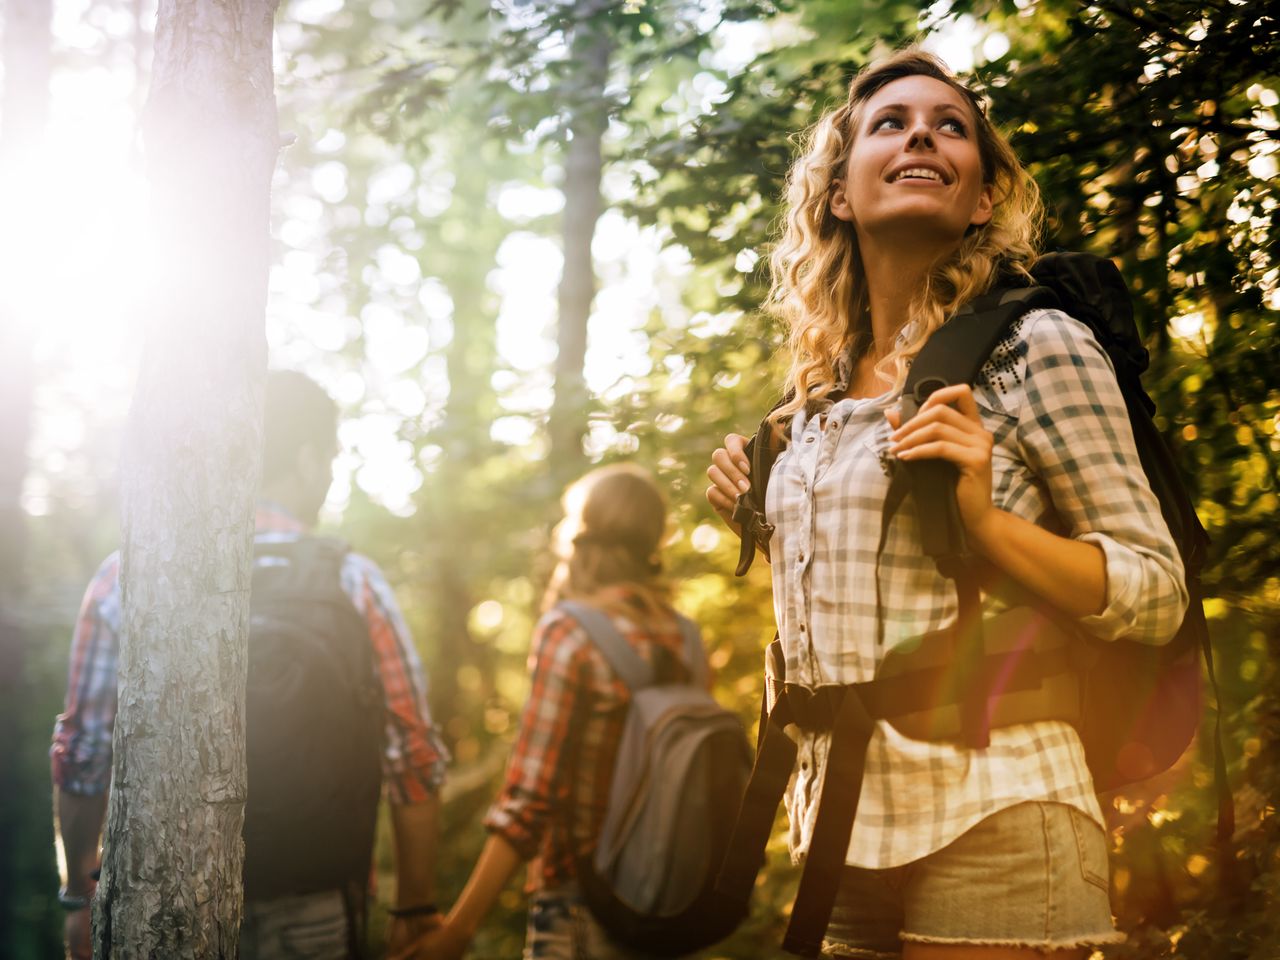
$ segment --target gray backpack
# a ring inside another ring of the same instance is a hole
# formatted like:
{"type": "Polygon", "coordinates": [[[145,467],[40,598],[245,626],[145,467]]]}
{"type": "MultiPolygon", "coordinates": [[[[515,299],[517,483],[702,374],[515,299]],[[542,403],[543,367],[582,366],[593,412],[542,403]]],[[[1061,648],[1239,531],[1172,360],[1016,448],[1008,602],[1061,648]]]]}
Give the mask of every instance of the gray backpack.
{"type": "Polygon", "coordinates": [[[568,600],[558,606],[580,624],[632,696],[613,772],[608,805],[595,851],[578,859],[577,870],[582,894],[593,915],[619,944],[657,956],[680,956],[706,947],[728,936],[745,915],[743,909],[726,909],[714,886],[751,769],[752,753],[739,718],[719,705],[706,689],[708,667],[697,626],[677,614],[691,683],[655,685],[652,667],[634,650],[603,611],[568,600]]]}

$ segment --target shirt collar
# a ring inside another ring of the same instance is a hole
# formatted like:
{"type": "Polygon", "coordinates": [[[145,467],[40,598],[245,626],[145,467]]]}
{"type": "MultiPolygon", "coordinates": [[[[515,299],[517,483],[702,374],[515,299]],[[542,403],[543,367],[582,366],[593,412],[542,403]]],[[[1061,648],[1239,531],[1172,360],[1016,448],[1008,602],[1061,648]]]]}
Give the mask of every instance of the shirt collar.
{"type": "MultiPolygon", "coordinates": [[[[832,391],[837,393],[847,390],[852,377],[854,365],[853,347],[854,339],[849,337],[836,360],[835,367],[835,380],[832,391]]],[[[916,326],[916,320],[909,320],[899,332],[895,338],[895,349],[900,349],[909,342],[914,333],[916,326]]]]}

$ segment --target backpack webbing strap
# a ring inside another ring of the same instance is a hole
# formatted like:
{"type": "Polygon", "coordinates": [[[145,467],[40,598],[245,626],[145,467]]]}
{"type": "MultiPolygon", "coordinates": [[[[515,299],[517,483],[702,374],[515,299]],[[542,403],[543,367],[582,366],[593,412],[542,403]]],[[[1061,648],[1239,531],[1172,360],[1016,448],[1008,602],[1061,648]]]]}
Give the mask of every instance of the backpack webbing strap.
{"type": "Polygon", "coordinates": [[[767,708],[767,699],[762,701],[762,720],[758,738],[757,753],[736,821],[716,883],[717,894],[732,904],[747,903],[764,860],[767,844],[778,808],[791,777],[798,750],[797,745],[785,731],[792,721],[787,699],[783,695],[771,708],[767,708]]]}
{"type": "MultiPolygon", "coordinates": [[[[845,860],[859,799],[868,743],[876,720],[894,718],[938,707],[940,691],[959,689],[944,682],[951,667],[943,664],[851,685],[828,684],[813,689],[772,679],[762,703],[757,755],[715,888],[726,909],[738,909],[749,899],[764,858],[776,811],[789,783],[799,749],[785,729],[792,724],[809,731],[831,731],[833,735],[820,794],[818,818],[784,946],[791,952],[814,956],[827,926],[845,860]]],[[[1046,678],[1070,671],[1070,655],[1064,648],[1021,656],[1012,669],[1004,653],[979,657],[972,681],[986,691],[998,682],[1004,692],[1039,689],[1046,678]]],[[[993,622],[992,633],[1004,629],[993,622]]]]}
{"type": "Polygon", "coordinates": [[[874,721],[866,709],[855,685],[843,687],[835,715],[821,799],[790,921],[783,942],[784,950],[808,957],[817,957],[832,912],[859,802],[868,746],[874,729],[874,721]]]}
{"type": "Polygon", "coordinates": [[[615,673],[630,690],[635,691],[649,686],[653,680],[653,671],[650,665],[638,654],[618,631],[609,616],[600,610],[575,601],[563,600],[557,606],[578,621],[615,673]]]}

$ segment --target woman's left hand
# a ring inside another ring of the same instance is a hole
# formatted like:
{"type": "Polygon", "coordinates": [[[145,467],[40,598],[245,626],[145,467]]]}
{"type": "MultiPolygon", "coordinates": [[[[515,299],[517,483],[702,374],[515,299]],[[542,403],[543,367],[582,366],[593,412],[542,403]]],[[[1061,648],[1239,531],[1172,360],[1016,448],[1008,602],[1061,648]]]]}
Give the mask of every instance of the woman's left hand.
{"type": "Polygon", "coordinates": [[[984,427],[971,389],[966,383],[935,390],[908,424],[902,425],[900,409],[886,410],[886,416],[893,430],[889,452],[901,460],[942,459],[954,464],[958,470],[957,501],[967,535],[980,542],[983,528],[995,512],[992,500],[992,461],[993,437],[984,427]]]}

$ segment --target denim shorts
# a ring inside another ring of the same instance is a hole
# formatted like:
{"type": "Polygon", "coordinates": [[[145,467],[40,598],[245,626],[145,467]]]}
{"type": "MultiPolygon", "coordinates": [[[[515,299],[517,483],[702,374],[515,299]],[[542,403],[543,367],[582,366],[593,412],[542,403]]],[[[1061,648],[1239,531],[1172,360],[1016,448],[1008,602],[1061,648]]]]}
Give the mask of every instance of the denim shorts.
{"type": "Polygon", "coordinates": [[[646,956],[614,942],[590,913],[575,885],[571,884],[563,887],[535,892],[531,897],[523,958],[527,960],[650,960],[646,956]]]}
{"type": "Polygon", "coordinates": [[[823,947],[823,956],[864,960],[896,960],[902,956],[902,940],[936,944],[1029,947],[1045,950],[1089,947],[1124,941],[1124,935],[1115,930],[1110,909],[1108,852],[1104,830],[1091,818],[1073,806],[1051,802],[1024,802],[992,814],[936,853],[902,866],[878,871],[846,866],[823,947]]]}

